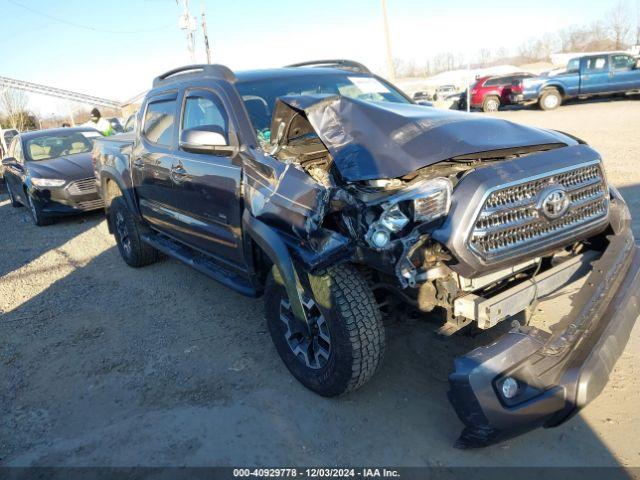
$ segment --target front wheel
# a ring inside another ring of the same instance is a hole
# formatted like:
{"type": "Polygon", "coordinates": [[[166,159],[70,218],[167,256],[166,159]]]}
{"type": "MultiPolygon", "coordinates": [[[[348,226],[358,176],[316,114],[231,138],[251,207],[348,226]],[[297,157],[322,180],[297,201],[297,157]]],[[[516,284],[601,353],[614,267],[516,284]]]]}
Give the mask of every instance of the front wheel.
{"type": "Polygon", "coordinates": [[[549,89],[544,91],[540,97],[539,101],[539,105],[541,109],[546,111],[555,109],[559,107],[562,103],[562,97],[559,91],[555,89],[549,89]]]}
{"type": "Polygon", "coordinates": [[[53,221],[45,215],[42,208],[41,202],[28,193],[26,195],[31,216],[33,223],[37,226],[43,226],[50,225],[53,221]]]}
{"type": "Polygon", "coordinates": [[[295,318],[280,274],[275,266],[268,280],[265,293],[266,318],[272,339],[281,358],[293,376],[306,387],[323,396],[332,397],[341,395],[360,387],[372,377],[381,363],[385,344],[385,333],[380,312],[372,292],[365,280],[355,268],[344,265],[329,268],[316,275],[309,275],[310,291],[304,292],[303,299],[308,325],[304,325],[295,318]]]}

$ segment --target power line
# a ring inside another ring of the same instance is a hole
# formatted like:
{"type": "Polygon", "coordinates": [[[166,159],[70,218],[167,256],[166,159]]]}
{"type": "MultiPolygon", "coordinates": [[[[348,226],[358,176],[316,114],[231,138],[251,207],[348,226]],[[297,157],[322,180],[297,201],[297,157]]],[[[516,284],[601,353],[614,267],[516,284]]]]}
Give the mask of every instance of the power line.
{"type": "Polygon", "coordinates": [[[147,33],[166,29],[172,26],[172,24],[168,24],[163,26],[149,29],[130,31],[123,31],[103,29],[90,26],[69,21],[32,8],[22,4],[14,0],[8,0],[8,2],[32,13],[70,26],[101,33],[122,34],[130,34],[147,33]]]}

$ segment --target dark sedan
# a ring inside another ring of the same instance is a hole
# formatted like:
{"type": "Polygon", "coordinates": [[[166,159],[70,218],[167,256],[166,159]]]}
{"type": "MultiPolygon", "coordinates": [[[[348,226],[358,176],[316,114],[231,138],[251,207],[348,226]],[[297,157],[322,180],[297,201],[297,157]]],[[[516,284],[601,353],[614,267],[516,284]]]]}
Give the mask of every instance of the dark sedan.
{"type": "Polygon", "coordinates": [[[96,187],[91,156],[94,138],[102,135],[94,129],[87,127],[78,127],[36,131],[19,134],[13,139],[6,156],[1,162],[6,186],[13,207],[28,206],[34,223],[39,226],[51,223],[54,217],[88,211],[102,208],[103,204],[96,187]]]}

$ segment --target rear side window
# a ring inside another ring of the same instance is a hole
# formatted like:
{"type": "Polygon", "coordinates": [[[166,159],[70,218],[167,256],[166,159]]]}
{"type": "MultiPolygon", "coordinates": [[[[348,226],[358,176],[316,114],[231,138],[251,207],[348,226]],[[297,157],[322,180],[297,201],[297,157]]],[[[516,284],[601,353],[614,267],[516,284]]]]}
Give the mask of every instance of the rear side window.
{"type": "Polygon", "coordinates": [[[635,65],[635,60],[631,57],[627,55],[613,55],[611,58],[612,63],[612,67],[617,70],[632,69],[635,65]]]}
{"type": "Polygon", "coordinates": [[[152,102],[148,104],[144,118],[143,131],[143,135],[149,142],[163,146],[170,147],[172,143],[174,129],[176,100],[161,100],[163,101],[152,102]]]}
{"type": "Polygon", "coordinates": [[[184,109],[182,129],[185,130],[202,126],[215,126],[220,128],[221,132],[228,133],[228,122],[226,112],[218,99],[212,94],[205,93],[201,94],[192,94],[186,99],[184,109]]]}
{"type": "Polygon", "coordinates": [[[511,77],[501,77],[499,78],[493,78],[486,81],[484,85],[487,86],[494,86],[507,85],[511,83],[511,77]]]}
{"type": "Polygon", "coordinates": [[[24,159],[22,151],[22,144],[19,138],[14,138],[11,145],[10,150],[10,156],[14,157],[18,162],[23,163],[24,159]]]}

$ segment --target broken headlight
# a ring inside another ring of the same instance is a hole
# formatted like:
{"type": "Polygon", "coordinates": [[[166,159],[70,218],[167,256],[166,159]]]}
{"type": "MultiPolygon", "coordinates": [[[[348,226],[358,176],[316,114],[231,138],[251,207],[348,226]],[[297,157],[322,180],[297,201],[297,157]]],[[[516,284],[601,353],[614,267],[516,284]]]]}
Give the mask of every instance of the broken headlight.
{"type": "Polygon", "coordinates": [[[391,243],[392,235],[400,232],[410,223],[412,218],[414,223],[427,223],[447,215],[451,204],[452,184],[448,179],[439,177],[431,180],[424,180],[417,182],[395,194],[387,198],[381,206],[383,210],[377,220],[371,223],[366,234],[365,239],[370,246],[378,250],[384,249],[391,243]]]}
{"type": "Polygon", "coordinates": [[[452,185],[451,181],[445,178],[436,178],[423,183],[419,191],[413,201],[413,221],[419,223],[429,222],[447,215],[449,211],[451,203],[452,185]]]}
{"type": "Polygon", "coordinates": [[[384,210],[377,221],[371,224],[365,238],[369,245],[376,249],[383,249],[388,245],[391,239],[391,234],[401,231],[410,221],[408,217],[402,212],[397,204],[393,204],[384,210]]]}

